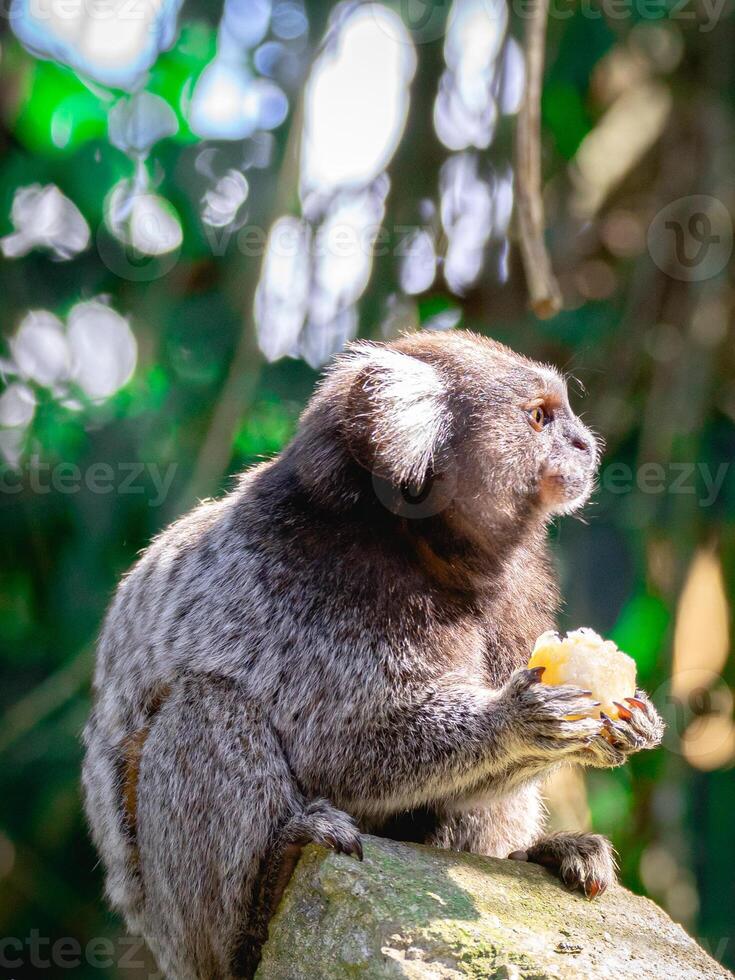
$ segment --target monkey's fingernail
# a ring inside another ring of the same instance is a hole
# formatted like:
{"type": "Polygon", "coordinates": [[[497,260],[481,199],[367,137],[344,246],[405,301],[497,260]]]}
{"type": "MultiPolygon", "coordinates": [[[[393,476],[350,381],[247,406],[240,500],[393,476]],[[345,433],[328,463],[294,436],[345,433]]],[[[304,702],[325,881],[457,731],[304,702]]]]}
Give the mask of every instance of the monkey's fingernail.
{"type": "Polygon", "coordinates": [[[592,880],[585,884],[585,894],[590,899],[594,898],[603,890],[600,882],[596,880],[592,880]]]}
{"type": "Polygon", "coordinates": [[[517,850],[512,852],[508,855],[508,859],[518,861],[528,861],[528,855],[526,851],[522,850],[517,850]]]}
{"type": "Polygon", "coordinates": [[[629,698],[625,698],[625,701],[632,706],[642,710],[646,710],[646,704],[638,698],[629,698]]]}
{"type": "Polygon", "coordinates": [[[530,675],[532,675],[532,680],[536,682],[540,682],[545,671],[547,667],[543,666],[537,666],[539,667],[530,668],[529,671],[530,675]]]}
{"type": "Polygon", "coordinates": [[[633,716],[631,711],[623,705],[616,701],[614,701],[615,706],[617,707],[619,716],[623,721],[629,721],[633,716]]]}
{"type": "Polygon", "coordinates": [[[361,841],[357,839],[354,846],[355,855],[358,859],[358,860],[362,862],[364,856],[363,849],[361,841]]]}

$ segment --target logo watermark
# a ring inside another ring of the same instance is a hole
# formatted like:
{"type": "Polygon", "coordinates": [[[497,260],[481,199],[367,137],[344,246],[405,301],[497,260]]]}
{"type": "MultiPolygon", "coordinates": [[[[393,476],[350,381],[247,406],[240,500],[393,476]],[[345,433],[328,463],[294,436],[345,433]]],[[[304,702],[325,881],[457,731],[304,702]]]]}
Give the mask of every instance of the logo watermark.
{"type": "Polygon", "coordinates": [[[18,970],[30,967],[37,970],[71,970],[85,966],[101,970],[135,970],[138,977],[146,976],[146,980],[164,980],[160,971],[144,973],[146,969],[150,970],[152,960],[142,939],[124,936],[113,939],[106,937],[94,937],[84,943],[73,937],[62,937],[55,939],[42,935],[38,929],[31,929],[26,937],[0,937],[0,967],[4,970],[18,970]]]}
{"type": "Polygon", "coordinates": [[[22,470],[0,469],[0,497],[28,492],[41,495],[53,493],[65,495],[74,495],[84,491],[96,495],[146,495],[149,507],[160,507],[167,499],[178,469],[178,463],[169,463],[164,466],[157,463],[131,462],[117,462],[113,464],[102,462],[95,462],[83,468],[71,462],[48,463],[34,458],[22,470]]]}
{"type": "Polygon", "coordinates": [[[599,480],[601,491],[615,495],[622,495],[637,492],[648,495],[682,495],[697,496],[697,504],[704,508],[712,506],[720,496],[732,466],[732,462],[725,461],[712,465],[702,462],[672,462],[665,464],[654,462],[647,462],[634,467],[622,462],[613,462],[603,467],[599,480]]]}
{"type": "Polygon", "coordinates": [[[723,202],[714,197],[705,195],[693,195],[675,200],[659,211],[649,226],[647,237],[648,250],[653,260],[662,271],[673,278],[687,282],[700,282],[714,277],[722,272],[731,257],[733,246],[733,223],[731,214],[723,202]]]}

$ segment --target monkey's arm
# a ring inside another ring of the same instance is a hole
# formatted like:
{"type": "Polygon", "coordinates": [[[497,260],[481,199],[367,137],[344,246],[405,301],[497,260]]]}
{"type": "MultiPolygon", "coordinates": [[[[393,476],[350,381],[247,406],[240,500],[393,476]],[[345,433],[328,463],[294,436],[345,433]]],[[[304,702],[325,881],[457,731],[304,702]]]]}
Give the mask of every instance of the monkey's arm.
{"type": "Polygon", "coordinates": [[[314,737],[293,745],[292,764],[315,780],[313,788],[354,812],[379,815],[392,810],[415,807],[434,800],[464,795],[496,779],[501,790],[535,777],[560,761],[578,761],[602,726],[600,720],[582,716],[570,721],[568,716],[589,714],[594,704],[586,694],[577,688],[540,685],[536,671],[518,671],[499,692],[479,686],[449,684],[403,696],[387,708],[375,710],[367,717],[356,715],[354,707],[318,713],[309,720],[314,737]],[[349,732],[358,727],[362,737],[358,743],[349,732]]]}

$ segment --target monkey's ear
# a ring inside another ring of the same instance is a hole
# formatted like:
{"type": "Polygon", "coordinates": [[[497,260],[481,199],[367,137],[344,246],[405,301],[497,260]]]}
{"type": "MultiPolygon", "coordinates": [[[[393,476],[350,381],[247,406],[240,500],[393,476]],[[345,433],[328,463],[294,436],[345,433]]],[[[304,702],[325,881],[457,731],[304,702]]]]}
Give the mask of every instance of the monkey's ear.
{"type": "Polygon", "coordinates": [[[407,354],[379,345],[359,344],[354,346],[345,359],[355,373],[348,390],[345,429],[349,449],[360,464],[377,474],[396,483],[422,484],[436,464],[449,439],[452,419],[442,378],[432,365],[407,354]]]}

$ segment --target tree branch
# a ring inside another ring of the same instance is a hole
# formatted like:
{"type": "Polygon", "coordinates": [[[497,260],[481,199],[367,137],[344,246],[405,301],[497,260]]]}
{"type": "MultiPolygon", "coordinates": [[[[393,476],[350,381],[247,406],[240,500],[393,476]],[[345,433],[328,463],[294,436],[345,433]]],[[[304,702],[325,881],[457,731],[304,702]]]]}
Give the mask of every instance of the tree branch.
{"type": "Polygon", "coordinates": [[[531,14],[526,24],[524,43],[526,66],[526,88],[516,127],[516,200],[520,243],[531,307],[537,316],[544,319],[554,316],[561,308],[561,294],[544,241],[544,212],[541,182],[541,164],[540,109],[544,69],[548,0],[536,0],[531,9],[531,14]]]}

